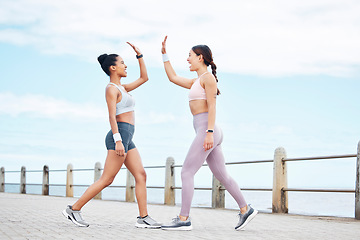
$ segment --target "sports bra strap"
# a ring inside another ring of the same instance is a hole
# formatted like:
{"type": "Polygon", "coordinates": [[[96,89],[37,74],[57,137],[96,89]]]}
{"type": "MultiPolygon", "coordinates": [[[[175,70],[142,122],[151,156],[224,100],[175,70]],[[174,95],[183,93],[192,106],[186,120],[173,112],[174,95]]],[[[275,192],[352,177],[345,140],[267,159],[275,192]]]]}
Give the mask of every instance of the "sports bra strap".
{"type": "Polygon", "coordinates": [[[110,82],[108,83],[111,84],[118,88],[120,88],[117,84],[110,82]]]}
{"type": "Polygon", "coordinates": [[[198,77],[199,80],[204,74],[205,74],[210,72],[207,71],[205,72],[198,77]]]}

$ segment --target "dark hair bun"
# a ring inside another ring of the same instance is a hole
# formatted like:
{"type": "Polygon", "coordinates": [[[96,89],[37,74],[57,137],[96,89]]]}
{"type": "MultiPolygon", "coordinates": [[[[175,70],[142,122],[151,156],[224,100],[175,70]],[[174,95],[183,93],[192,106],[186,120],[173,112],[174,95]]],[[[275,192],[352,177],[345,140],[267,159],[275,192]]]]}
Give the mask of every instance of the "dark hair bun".
{"type": "Polygon", "coordinates": [[[99,63],[102,65],[107,57],[108,57],[108,54],[103,54],[99,56],[98,59],[99,63]]]}

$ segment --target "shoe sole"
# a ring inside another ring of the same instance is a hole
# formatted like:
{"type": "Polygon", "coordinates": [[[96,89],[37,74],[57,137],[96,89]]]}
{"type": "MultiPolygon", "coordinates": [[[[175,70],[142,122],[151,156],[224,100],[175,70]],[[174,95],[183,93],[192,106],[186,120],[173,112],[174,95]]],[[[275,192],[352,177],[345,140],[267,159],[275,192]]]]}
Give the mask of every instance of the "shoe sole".
{"type": "Polygon", "coordinates": [[[79,223],[72,218],[71,215],[70,215],[65,211],[67,210],[63,210],[62,213],[64,216],[76,225],[82,227],[87,227],[90,225],[85,226],[87,225],[83,225],[79,223]]]}
{"type": "Polygon", "coordinates": [[[158,229],[162,227],[160,226],[154,226],[143,224],[136,223],[135,226],[135,227],[140,228],[154,229],[158,229]]]}
{"type": "Polygon", "coordinates": [[[238,231],[244,228],[245,228],[245,227],[258,213],[258,211],[254,209],[254,211],[246,220],[243,225],[237,228],[236,230],[238,231]]]}
{"type": "Polygon", "coordinates": [[[165,227],[161,227],[162,230],[171,231],[190,231],[194,228],[191,226],[184,226],[180,227],[171,227],[169,228],[165,227]]]}

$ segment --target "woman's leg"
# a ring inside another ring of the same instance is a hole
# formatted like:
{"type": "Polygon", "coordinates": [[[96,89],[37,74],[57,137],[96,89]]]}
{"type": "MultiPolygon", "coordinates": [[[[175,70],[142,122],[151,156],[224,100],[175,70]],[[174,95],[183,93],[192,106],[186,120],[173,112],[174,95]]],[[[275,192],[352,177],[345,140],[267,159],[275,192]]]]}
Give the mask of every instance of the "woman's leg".
{"type": "Polygon", "coordinates": [[[147,200],[146,179],[146,173],[143,166],[140,155],[136,147],[127,152],[126,160],[125,161],[125,165],[130,172],[131,172],[135,179],[135,192],[137,200],[139,211],[139,215],[142,217],[148,215],[147,208],[147,200]]]}
{"type": "Polygon", "coordinates": [[[114,150],[108,150],[108,154],[105,163],[104,170],[99,180],[92,184],[77,201],[72,207],[73,210],[79,210],[90,200],[106,187],[110,185],[113,181],[116,175],[122,166],[124,162],[126,155],[122,157],[118,156],[115,152],[114,150]]]}
{"type": "MultiPolygon", "coordinates": [[[[206,158],[210,152],[210,150],[205,152],[203,148],[203,142],[205,138],[205,134],[198,133],[195,138],[189,150],[183,165],[181,173],[182,185],[182,205],[180,213],[180,219],[185,220],[189,215],[192,200],[194,191],[194,177],[196,173],[200,168],[205,161],[206,158]]],[[[205,133],[205,129],[203,132],[205,133]]]]}
{"type": "Polygon", "coordinates": [[[213,149],[209,155],[206,160],[208,164],[209,167],[216,178],[223,184],[227,191],[228,191],[238,204],[239,208],[246,211],[246,207],[247,205],[245,200],[238,185],[233,179],[232,177],[228,175],[225,165],[225,161],[222,150],[221,145],[218,145],[213,149]]]}

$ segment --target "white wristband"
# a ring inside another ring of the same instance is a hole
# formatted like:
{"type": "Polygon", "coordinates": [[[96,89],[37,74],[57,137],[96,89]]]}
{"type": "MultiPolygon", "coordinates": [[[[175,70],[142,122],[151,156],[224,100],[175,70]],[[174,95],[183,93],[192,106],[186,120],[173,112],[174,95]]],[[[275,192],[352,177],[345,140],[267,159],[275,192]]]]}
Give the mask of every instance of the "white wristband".
{"type": "Polygon", "coordinates": [[[165,53],[166,54],[162,54],[163,63],[164,62],[170,61],[169,60],[169,58],[167,54],[165,53]]]}
{"type": "Polygon", "coordinates": [[[115,143],[118,141],[122,141],[122,139],[120,133],[115,133],[114,135],[113,133],[113,138],[115,143]]]}

